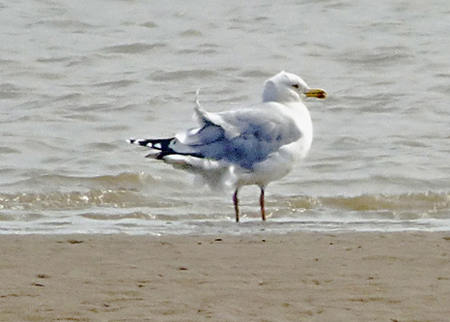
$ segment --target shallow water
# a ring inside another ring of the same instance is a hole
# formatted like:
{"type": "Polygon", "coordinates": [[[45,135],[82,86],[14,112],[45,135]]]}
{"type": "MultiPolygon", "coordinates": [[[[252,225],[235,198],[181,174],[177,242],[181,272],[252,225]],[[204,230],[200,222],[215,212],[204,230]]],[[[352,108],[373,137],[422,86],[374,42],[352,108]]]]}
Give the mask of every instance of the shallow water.
{"type": "Polygon", "coordinates": [[[203,1],[146,2],[113,0],[64,2],[23,0],[0,5],[0,70],[0,122],[2,137],[0,148],[0,233],[78,233],[189,234],[309,231],[357,231],[450,230],[450,112],[449,108],[450,76],[448,6],[446,1],[379,1],[375,3],[347,1],[259,1],[256,5],[239,1],[211,5],[203,1]],[[241,191],[243,222],[235,225],[230,193],[217,194],[193,186],[189,175],[153,160],[143,159],[146,151],[124,141],[131,137],[163,137],[195,124],[191,117],[197,88],[201,88],[200,98],[206,110],[217,111],[260,101],[263,81],[281,70],[297,73],[312,86],[326,89],[330,97],[325,101],[307,101],[314,122],[315,136],[310,156],[289,176],[267,188],[267,211],[271,214],[267,223],[260,223],[257,203],[259,190],[249,187],[241,191]]]}

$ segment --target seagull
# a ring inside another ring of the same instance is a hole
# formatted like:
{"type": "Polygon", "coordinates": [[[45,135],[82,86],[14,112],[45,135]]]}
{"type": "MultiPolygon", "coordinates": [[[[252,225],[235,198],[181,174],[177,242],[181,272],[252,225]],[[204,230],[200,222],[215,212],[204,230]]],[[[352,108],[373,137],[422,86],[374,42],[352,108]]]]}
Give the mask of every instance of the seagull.
{"type": "Polygon", "coordinates": [[[303,102],[308,96],[324,100],[328,95],[323,89],[311,88],[297,75],[283,71],[265,81],[262,96],[262,103],[247,107],[215,113],[205,111],[201,106],[197,95],[194,116],[200,126],[178,133],[174,137],[159,139],[128,139],[129,143],[151,148],[151,152],[147,156],[200,176],[209,187],[215,190],[229,189],[234,192],[232,198],[234,206],[236,222],[240,221],[238,192],[241,187],[248,185],[257,185],[260,189],[260,206],[262,221],[266,220],[264,201],[265,190],[269,183],[279,180],[288,175],[296,164],[305,157],[310,149],[313,137],[313,127],[309,112],[303,102]]]}

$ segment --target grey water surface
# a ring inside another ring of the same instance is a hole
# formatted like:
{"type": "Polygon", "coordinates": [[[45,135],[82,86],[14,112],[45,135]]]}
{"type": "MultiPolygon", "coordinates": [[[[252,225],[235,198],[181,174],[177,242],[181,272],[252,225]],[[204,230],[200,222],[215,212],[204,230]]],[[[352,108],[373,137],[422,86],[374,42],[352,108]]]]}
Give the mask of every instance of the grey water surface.
{"type": "Polygon", "coordinates": [[[450,46],[450,8],[447,1],[338,1],[328,0],[306,1],[139,1],[127,0],[69,1],[25,0],[0,3],[0,234],[103,233],[152,234],[201,234],[282,233],[296,231],[363,231],[450,230],[450,46]],[[145,159],[146,149],[126,144],[129,137],[165,137],[195,125],[192,116],[196,90],[200,88],[200,99],[206,110],[217,111],[258,103],[261,99],[262,82],[282,69],[300,75],[310,86],[327,89],[328,100],[307,100],[314,124],[314,142],[309,156],[285,179],[269,186],[267,192],[268,223],[260,223],[257,188],[244,188],[241,195],[243,223],[235,224],[230,192],[216,194],[192,184],[192,176],[154,160],[145,159]]]}

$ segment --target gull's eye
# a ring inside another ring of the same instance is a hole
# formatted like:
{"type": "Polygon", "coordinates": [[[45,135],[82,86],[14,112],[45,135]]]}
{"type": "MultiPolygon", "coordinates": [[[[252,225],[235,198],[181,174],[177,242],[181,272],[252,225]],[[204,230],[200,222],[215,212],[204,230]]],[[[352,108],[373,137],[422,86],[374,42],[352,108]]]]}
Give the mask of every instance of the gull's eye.
{"type": "Polygon", "coordinates": [[[298,89],[299,87],[299,85],[298,84],[295,84],[291,86],[295,88],[298,89]]]}

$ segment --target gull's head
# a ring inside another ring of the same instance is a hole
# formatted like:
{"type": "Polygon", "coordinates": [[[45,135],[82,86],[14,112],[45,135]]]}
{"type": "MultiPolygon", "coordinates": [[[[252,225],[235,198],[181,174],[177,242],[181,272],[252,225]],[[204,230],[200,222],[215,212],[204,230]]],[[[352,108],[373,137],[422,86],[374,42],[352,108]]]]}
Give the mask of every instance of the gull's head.
{"type": "Polygon", "coordinates": [[[311,88],[297,75],[283,71],[264,82],[263,98],[263,102],[288,102],[303,101],[304,98],[309,97],[315,97],[322,100],[328,96],[324,90],[316,88],[311,88]]]}

